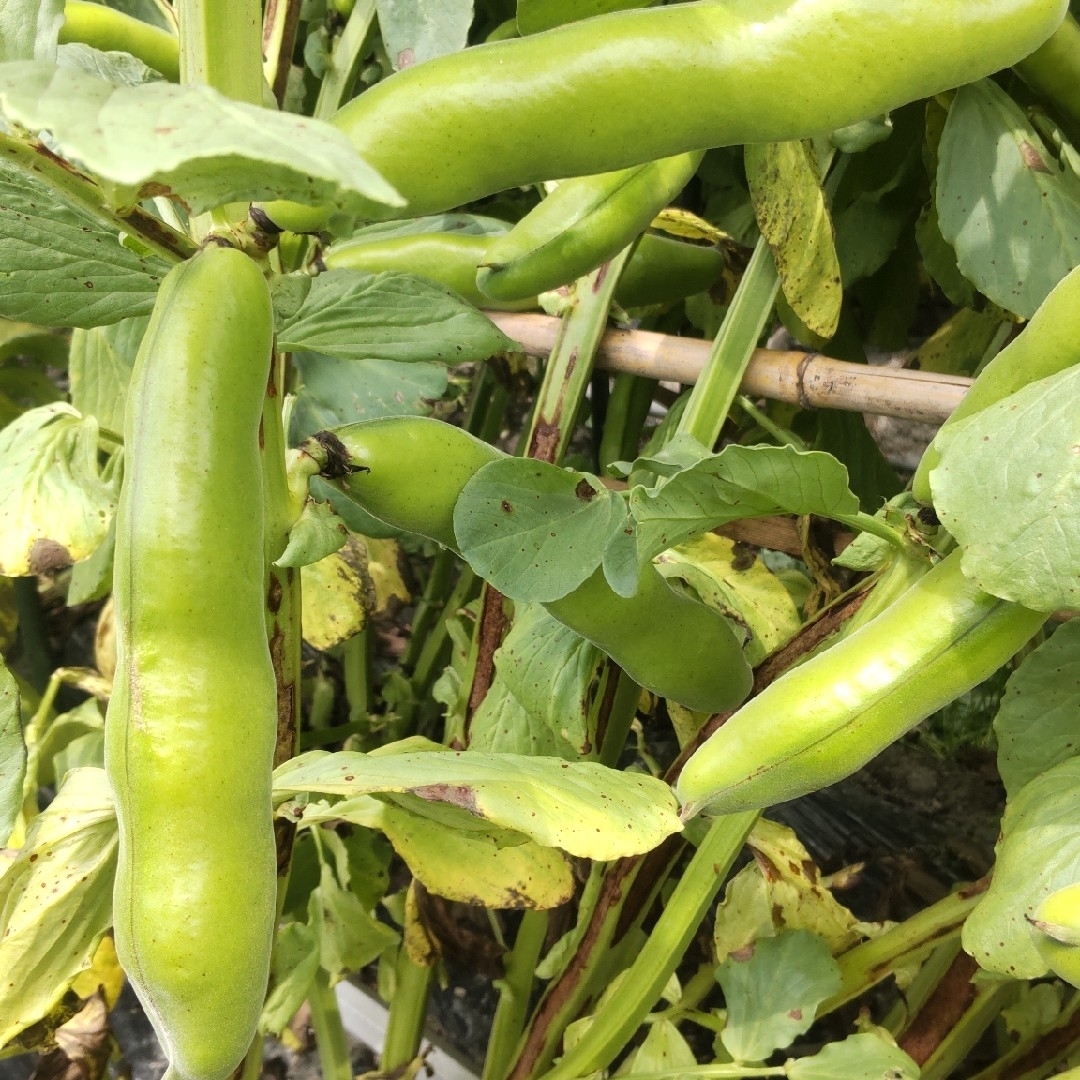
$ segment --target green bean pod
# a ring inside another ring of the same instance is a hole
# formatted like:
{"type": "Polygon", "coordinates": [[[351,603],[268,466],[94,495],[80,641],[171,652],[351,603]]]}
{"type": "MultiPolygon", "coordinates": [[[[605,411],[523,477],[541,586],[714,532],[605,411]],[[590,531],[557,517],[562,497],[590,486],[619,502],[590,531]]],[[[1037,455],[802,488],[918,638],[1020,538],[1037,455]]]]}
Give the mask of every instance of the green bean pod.
{"type": "MultiPolygon", "coordinates": [[[[718,613],[670,587],[650,563],[641,569],[639,591],[631,598],[620,597],[609,587],[600,568],[568,596],[544,605],[554,617],[605,652],[639,685],[695,710],[709,711],[727,708],[744,699],[750,688],[751,674],[731,625],[718,613]]],[[[454,509],[464,485],[482,466],[503,456],[502,452],[449,424],[423,417],[396,417],[361,422],[334,430],[332,434],[341,443],[350,472],[343,482],[350,495],[375,517],[398,528],[418,533],[457,551],[453,522],[454,509]]]]}
{"type": "MultiPolygon", "coordinates": [[[[481,292],[476,283],[478,265],[491,244],[489,237],[451,232],[432,232],[372,239],[360,237],[335,244],[321,257],[326,269],[345,268],[363,272],[402,271],[424,277],[448,287],[480,309],[519,311],[539,307],[536,296],[510,301],[494,300],[481,292]]],[[[653,233],[644,233],[616,288],[615,300],[625,308],[671,303],[706,291],[722,279],[727,265],[720,249],[686,242],[653,233]]]]}
{"type": "Polygon", "coordinates": [[[1043,624],[1048,616],[983,593],[961,573],[959,549],[940,562],[862,629],[782,676],[735,713],[687,762],[675,787],[687,818],[702,812],[721,814],[766,807],[804,795],[848,776],[936,710],[978,684],[1009,660],[1043,624]]]}
{"type": "Polygon", "coordinates": [[[699,167],[704,152],[692,152],[613,172],[566,180],[507,233],[491,242],[482,260],[475,282],[482,293],[498,300],[517,300],[565,285],[594,270],[636,240],[683,189],[699,167]]]}
{"type": "MultiPolygon", "coordinates": [[[[1066,15],[1067,0],[711,0],[605,14],[525,37],[480,45],[404,68],[347,103],[331,120],[407,201],[406,215],[415,216],[461,205],[515,186],[617,170],[702,148],[797,139],[843,127],[990,74],[1023,59],[1047,39],[1066,15]]],[[[296,210],[290,203],[268,205],[270,219],[287,229],[296,210]]]]}
{"type": "Polygon", "coordinates": [[[242,1060],[252,1041],[266,991],[276,906],[276,859],[272,823],[271,776],[277,714],[275,678],[266,638],[260,421],[272,347],[272,313],[268,286],[259,268],[239,250],[210,246],[164,278],[133,372],[125,429],[125,476],[117,515],[114,581],[117,671],[106,721],[106,767],[114,793],[119,824],[119,860],[113,897],[116,951],[161,1041],[174,1080],[223,1080],[242,1060]]]}
{"type": "Polygon", "coordinates": [[[1016,71],[1031,88],[1054,108],[1064,123],[1067,133],[1074,142],[1080,134],[1080,23],[1069,13],[1053,35],[1032,54],[1016,65],[1016,71]]]}
{"type": "Polygon", "coordinates": [[[1057,890],[1049,895],[1038,907],[1029,922],[1033,942],[1043,960],[1057,976],[1074,986],[1080,987],[1080,882],[1057,890]]]}
{"type": "Polygon", "coordinates": [[[130,53],[174,83],[179,81],[179,43],[176,37],[164,30],[100,3],[83,0],[67,0],[64,6],[64,18],[59,37],[59,43],[82,43],[102,51],[120,51],[130,53]]]}
{"type": "Polygon", "coordinates": [[[985,409],[1031,383],[1058,373],[1080,361],[1080,266],[1064,277],[1048,295],[1022,332],[986,365],[924,453],[912,479],[912,493],[924,506],[933,503],[929,473],[939,464],[941,437],[956,423],[985,409]]]}

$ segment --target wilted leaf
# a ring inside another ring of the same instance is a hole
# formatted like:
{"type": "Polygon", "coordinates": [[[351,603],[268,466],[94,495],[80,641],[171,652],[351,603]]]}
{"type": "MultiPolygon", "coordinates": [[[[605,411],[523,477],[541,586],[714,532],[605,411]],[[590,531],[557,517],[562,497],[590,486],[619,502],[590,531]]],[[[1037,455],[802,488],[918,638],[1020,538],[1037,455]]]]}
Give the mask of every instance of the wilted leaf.
{"type": "Polygon", "coordinates": [[[568,861],[555,849],[530,842],[500,847],[497,837],[463,833],[441,825],[399,806],[386,805],[383,810],[381,827],[414,876],[429,891],[451,900],[496,909],[551,908],[566,902],[573,895],[574,881],[568,861]]]}
{"type": "Polygon", "coordinates": [[[783,291],[792,309],[810,330],[828,339],[835,333],[839,319],[843,290],[832,222],[820,181],[821,171],[809,142],[790,141],[780,143],[750,144],[745,147],[746,173],[759,227],[772,251],[783,291]]]}
{"type": "Polygon", "coordinates": [[[377,756],[343,751],[333,755],[313,751],[281,766],[275,773],[275,796],[279,798],[310,791],[345,796],[399,791],[433,803],[448,803],[496,825],[523,833],[544,846],[558,847],[576,856],[604,860],[649,851],[666,837],[681,830],[672,789],[651,776],[620,772],[592,763],[569,763],[558,759],[448,751],[377,756]]]}
{"type": "Polygon", "coordinates": [[[120,475],[115,456],[103,470],[98,459],[98,423],[93,417],[81,417],[69,404],[57,403],[31,410],[0,432],[0,573],[9,576],[29,576],[87,558],[104,540],[117,505],[120,475]]]}
{"type": "Polygon", "coordinates": [[[22,803],[27,754],[21,726],[20,695],[14,678],[0,658],[0,846],[6,843],[11,834],[22,803]]]}
{"type": "Polygon", "coordinates": [[[350,535],[343,547],[321,561],[301,567],[302,597],[302,623],[304,639],[316,649],[326,650],[344,642],[362,629],[375,603],[374,587],[367,569],[367,551],[363,541],[350,535]]]}
{"type": "Polygon", "coordinates": [[[106,327],[98,327],[88,330],[76,329],[72,335],[69,362],[72,406],[84,415],[93,415],[102,427],[119,434],[123,432],[127,388],[138,350],[148,322],[148,316],[122,320],[106,327]]]}
{"type": "Polygon", "coordinates": [[[32,822],[25,844],[0,873],[0,1046],[43,1017],[58,1002],[74,978],[92,963],[97,944],[112,918],[112,887],[117,851],[117,832],[111,794],[103,769],[82,769],[70,774],[51,805],[32,822]]]}

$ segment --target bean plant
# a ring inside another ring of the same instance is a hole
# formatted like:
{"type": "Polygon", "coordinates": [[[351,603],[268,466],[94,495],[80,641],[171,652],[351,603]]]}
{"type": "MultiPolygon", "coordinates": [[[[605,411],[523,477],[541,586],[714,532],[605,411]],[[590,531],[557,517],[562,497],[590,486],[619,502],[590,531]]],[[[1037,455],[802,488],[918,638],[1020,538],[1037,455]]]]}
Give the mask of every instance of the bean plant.
{"type": "Polygon", "coordinates": [[[417,1075],[432,991],[461,974],[489,981],[495,1003],[480,1080],[724,1077],[1032,1079],[1080,1065],[1080,815],[1077,452],[1080,442],[1080,28],[1064,0],[700,0],[267,0],[0,0],[0,1058],[37,1054],[37,1068],[102,1077],[118,1051],[109,1016],[128,983],[162,1043],[170,1080],[258,1078],[270,1038],[288,1042],[309,1024],[325,1080],[349,1080],[353,1071],[336,987],[359,979],[389,1006],[378,1075],[417,1075]],[[1006,803],[993,868],[891,921],[843,900],[861,868],[818,864],[790,814],[968,695],[994,702],[977,737],[993,740],[1006,803]],[[872,434],[867,414],[936,423],[910,462],[872,434]]]}

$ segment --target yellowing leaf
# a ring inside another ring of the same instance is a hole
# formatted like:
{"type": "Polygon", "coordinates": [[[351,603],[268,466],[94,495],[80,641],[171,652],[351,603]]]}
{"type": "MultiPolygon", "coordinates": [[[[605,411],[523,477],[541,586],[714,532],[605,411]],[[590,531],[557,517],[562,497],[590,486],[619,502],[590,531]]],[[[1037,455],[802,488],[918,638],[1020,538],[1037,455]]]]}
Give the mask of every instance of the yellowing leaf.
{"type": "Polygon", "coordinates": [[[316,649],[326,650],[347,640],[362,630],[375,603],[375,590],[368,568],[368,557],[365,542],[351,535],[339,551],[315,563],[301,568],[302,594],[302,622],[304,639],[316,649]]]}

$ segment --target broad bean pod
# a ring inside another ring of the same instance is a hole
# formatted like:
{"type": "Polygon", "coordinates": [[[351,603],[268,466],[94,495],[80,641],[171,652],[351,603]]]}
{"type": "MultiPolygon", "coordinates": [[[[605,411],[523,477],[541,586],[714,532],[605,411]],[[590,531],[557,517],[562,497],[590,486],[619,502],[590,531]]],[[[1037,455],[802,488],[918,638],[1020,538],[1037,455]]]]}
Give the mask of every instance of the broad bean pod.
{"type": "Polygon", "coordinates": [[[981,682],[1009,660],[1046,621],[1047,615],[985,594],[962,574],[958,549],[934,567],[859,631],[785,674],[740,709],[701,746],[685,765],[675,787],[686,818],[702,812],[721,814],[766,807],[798,797],[843,779],[938,709],[981,682]]]}
{"type": "Polygon", "coordinates": [[[260,420],[272,348],[272,313],[268,285],[257,265],[237,250],[211,246],[166,274],[137,358],[127,407],[125,437],[126,471],[117,515],[114,581],[117,669],[106,721],[106,768],[113,789],[119,824],[119,860],[113,895],[116,951],[161,1041],[174,1080],[222,1080],[241,1062],[253,1038],[266,991],[276,908],[276,858],[272,823],[271,776],[277,714],[275,678],[266,637],[260,420]]]}
{"type": "Polygon", "coordinates": [[[1076,268],[1058,283],[1035,313],[1024,330],[986,365],[923,455],[912,479],[912,492],[917,500],[925,505],[932,504],[930,473],[940,462],[940,437],[956,423],[985,409],[1029,384],[1057,373],[1080,361],[1080,268],[1076,268]]]}
{"type": "Polygon", "coordinates": [[[179,43],[176,37],[164,30],[100,3],[89,0],[67,0],[64,6],[64,18],[59,37],[59,43],[81,43],[103,51],[121,51],[129,53],[173,82],[179,82],[179,43]]]}
{"type": "Polygon", "coordinates": [[[1057,890],[1044,899],[1029,921],[1033,941],[1037,950],[1044,961],[1056,975],[1072,985],[1080,987],[1080,882],[1057,890]]]}
{"type": "Polygon", "coordinates": [[[482,293],[498,300],[516,300],[565,285],[601,266],[637,239],[690,181],[704,154],[696,151],[601,175],[573,178],[562,183],[504,236],[494,239],[484,254],[475,282],[482,293]]]}
{"type": "MultiPolygon", "coordinates": [[[[538,307],[536,295],[515,300],[495,300],[481,292],[476,283],[478,266],[491,244],[488,237],[448,232],[432,232],[375,239],[358,238],[335,244],[321,257],[325,268],[347,268],[365,272],[400,271],[416,274],[449,287],[475,306],[488,309],[518,311],[538,307]]],[[[669,303],[709,290],[721,280],[726,269],[726,258],[718,248],[684,242],[652,233],[644,233],[616,288],[615,300],[626,308],[669,303]]]]}
{"type": "MultiPolygon", "coordinates": [[[[520,185],[612,171],[703,148],[798,139],[839,128],[990,74],[1025,58],[1048,38],[1065,16],[1068,0],[711,0],[599,15],[524,38],[487,43],[404,68],[347,103],[331,120],[406,200],[408,216],[432,213],[520,185]]],[[[293,203],[268,204],[269,217],[283,228],[318,228],[318,215],[293,203]]]]}
{"type": "MultiPolygon", "coordinates": [[[[639,685],[690,708],[707,712],[730,707],[743,699],[750,689],[751,674],[731,625],[720,614],[685,595],[674,591],[650,563],[641,569],[639,591],[631,598],[620,597],[609,587],[600,568],[568,596],[544,605],[551,615],[605,652],[639,685]]],[[[457,551],[453,520],[455,504],[467,481],[484,465],[505,455],[499,450],[446,423],[423,417],[394,417],[357,423],[329,432],[340,445],[344,456],[343,483],[350,495],[372,515],[393,526],[422,535],[457,551]]],[[[321,446],[311,447],[313,458],[323,452],[321,446]]]]}

